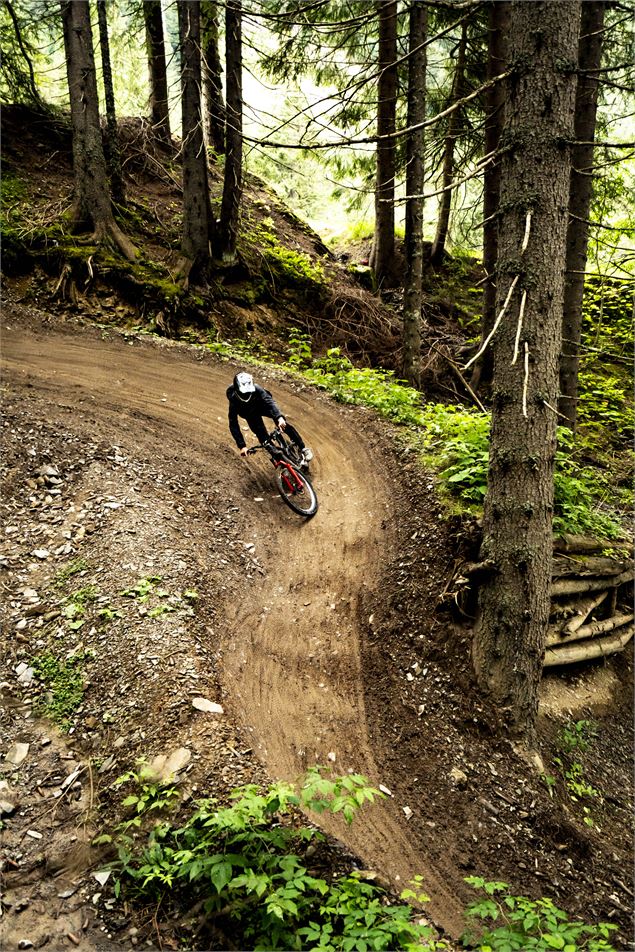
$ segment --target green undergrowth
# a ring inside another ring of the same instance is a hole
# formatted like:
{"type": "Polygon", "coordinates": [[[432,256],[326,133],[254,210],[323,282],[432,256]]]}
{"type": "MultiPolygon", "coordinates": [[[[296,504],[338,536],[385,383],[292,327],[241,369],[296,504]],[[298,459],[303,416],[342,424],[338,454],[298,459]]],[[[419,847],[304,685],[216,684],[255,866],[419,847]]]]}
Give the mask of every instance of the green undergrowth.
{"type": "MultiPolygon", "coordinates": [[[[113,901],[154,907],[153,917],[178,922],[179,940],[185,949],[204,939],[206,926],[218,947],[326,952],[364,952],[404,949],[414,952],[432,952],[451,948],[420,915],[427,898],[420,875],[396,898],[355,869],[320,875],[334,865],[325,856],[326,836],[306,819],[306,813],[341,815],[347,823],[359,822],[359,813],[382,794],[359,775],[334,776],[327,768],[314,767],[296,784],[278,782],[263,790],[252,784],[232,791],[226,805],[210,798],[183,803],[173,777],[158,779],[151,766],[140,760],[137,768],[116,779],[113,788],[126,794],[120,806],[125,816],[110,833],[102,833],[94,843],[112,849],[113,901]]],[[[506,884],[471,877],[465,881],[485,896],[466,908],[468,927],[462,939],[462,946],[482,952],[561,949],[565,952],[613,952],[608,940],[614,926],[573,921],[549,899],[533,900],[512,894],[506,884]]]]}
{"type": "Polygon", "coordinates": [[[93,655],[88,652],[78,652],[64,659],[51,652],[44,652],[33,658],[32,665],[35,676],[41,682],[43,690],[34,706],[34,712],[37,716],[48,717],[64,731],[68,731],[71,725],[73,716],[82,703],[84,692],[84,665],[87,659],[92,659],[93,655]]]}
{"type": "Polygon", "coordinates": [[[555,790],[564,795],[568,808],[579,814],[584,824],[589,827],[595,827],[594,810],[603,803],[602,793],[589,782],[586,776],[584,761],[584,755],[595,739],[597,732],[596,724],[589,720],[583,719],[576,721],[571,721],[562,728],[558,737],[557,752],[553,759],[554,773],[546,772],[541,776],[552,798],[555,790]]]}
{"type": "MultiPolygon", "coordinates": [[[[313,358],[307,336],[296,332],[290,339],[291,353],[288,364],[313,383],[329,391],[338,402],[371,407],[391,421],[408,428],[408,441],[421,452],[423,461],[439,474],[441,484],[449,499],[455,499],[468,511],[479,511],[486,493],[489,445],[490,415],[477,410],[454,405],[424,404],[418,391],[405,385],[390,371],[355,368],[338,348],[330,349],[324,357],[313,358]]],[[[608,476],[599,468],[584,464],[575,456],[571,432],[562,426],[559,430],[559,447],[556,455],[554,532],[559,533],[589,533],[605,539],[614,539],[623,535],[618,513],[605,503],[613,491],[608,476]]]]}
{"type": "Polygon", "coordinates": [[[583,324],[579,386],[579,435],[590,455],[599,455],[612,463],[616,452],[627,446],[631,446],[635,427],[635,406],[633,396],[633,366],[632,357],[633,325],[633,280],[606,279],[596,276],[587,279],[583,307],[583,324]]]}
{"type": "Polygon", "coordinates": [[[289,288],[312,300],[319,299],[325,295],[327,281],[322,264],[302,251],[289,248],[277,235],[274,221],[270,217],[263,219],[243,236],[243,243],[251,248],[251,253],[247,252],[247,257],[252,257],[255,248],[260,259],[260,271],[265,282],[273,285],[274,289],[278,287],[289,288]]]}
{"type": "MultiPolygon", "coordinates": [[[[310,769],[300,786],[278,782],[262,793],[254,784],[234,790],[227,807],[212,799],[196,800],[178,822],[170,816],[179,799],[173,784],[156,782],[143,769],[120,778],[131,788],[122,805],[130,814],[113,833],[100,836],[97,843],[112,843],[117,856],[113,864],[115,897],[127,903],[136,900],[150,901],[166,913],[178,916],[179,910],[200,909],[202,922],[211,922],[217,942],[229,939],[232,947],[255,949],[320,949],[324,952],[402,949],[432,950],[448,948],[418,917],[410,901],[425,902],[419,878],[395,903],[383,891],[354,871],[325,879],[315,870],[315,856],[326,837],[314,826],[300,822],[299,807],[313,812],[341,814],[349,824],[363,805],[382,795],[357,774],[334,778],[321,768],[310,769]]],[[[187,916],[180,919],[184,933],[188,931],[187,916]]],[[[190,931],[197,932],[197,922],[190,922],[190,931]]]]}
{"type": "Polygon", "coordinates": [[[567,913],[558,907],[548,897],[535,900],[510,894],[508,884],[501,882],[487,882],[480,877],[472,876],[465,881],[476,890],[483,893],[483,897],[468,907],[468,914],[474,924],[463,937],[463,944],[480,952],[523,952],[528,949],[537,952],[552,952],[557,949],[563,952],[610,952],[615,948],[610,944],[611,933],[618,930],[614,924],[602,923],[591,925],[570,919],[567,913]]]}

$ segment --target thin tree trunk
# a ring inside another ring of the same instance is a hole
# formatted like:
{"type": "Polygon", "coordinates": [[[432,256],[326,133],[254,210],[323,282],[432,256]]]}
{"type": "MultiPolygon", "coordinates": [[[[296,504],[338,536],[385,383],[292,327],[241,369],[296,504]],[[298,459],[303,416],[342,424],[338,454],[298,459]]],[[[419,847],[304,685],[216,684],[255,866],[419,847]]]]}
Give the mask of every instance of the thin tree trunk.
{"type": "Polygon", "coordinates": [[[502,158],[501,179],[497,312],[510,299],[494,340],[493,402],[487,496],[485,500],[481,561],[492,560],[496,568],[480,590],[480,610],[473,641],[473,661],[479,686],[498,703],[503,721],[520,741],[529,746],[534,742],[540,680],[544,656],[551,597],[553,485],[557,417],[553,411],[557,397],[570,167],[570,157],[562,142],[572,139],[576,79],[570,65],[576,61],[580,0],[536,0],[530,3],[516,0],[511,4],[510,65],[512,72],[505,109],[504,138],[512,145],[502,158]],[[520,356],[514,359],[518,339],[520,356]]]}
{"type": "MultiPolygon", "coordinates": [[[[493,328],[496,315],[496,270],[498,247],[498,209],[500,189],[500,156],[486,167],[484,174],[483,215],[484,219],[483,234],[483,266],[487,277],[484,286],[481,332],[481,347],[493,328]]],[[[505,68],[509,38],[509,22],[510,6],[508,0],[493,0],[489,3],[488,16],[488,56],[487,77],[488,81],[503,72],[505,68]]],[[[498,149],[504,116],[505,87],[499,82],[487,91],[485,99],[486,118],[484,132],[484,151],[487,156],[498,149]]],[[[475,367],[471,382],[474,389],[491,384],[493,365],[491,348],[487,348],[475,367]]]]}
{"type": "Polygon", "coordinates": [[[233,264],[237,261],[236,244],[238,230],[240,206],[242,195],[242,13],[241,0],[228,0],[226,8],[226,69],[227,73],[226,138],[226,152],[220,230],[220,259],[225,264],[233,264]]]}
{"type": "Polygon", "coordinates": [[[6,8],[9,14],[14,26],[17,42],[28,69],[29,73],[29,85],[32,102],[39,107],[43,106],[43,102],[37,89],[33,64],[26,46],[23,40],[18,19],[12,4],[9,0],[4,0],[6,8]]]}
{"type": "Polygon", "coordinates": [[[136,248],[114,222],[99,118],[98,99],[89,6],[88,0],[62,0],[61,5],[72,124],[74,183],[75,187],[73,212],[74,226],[77,230],[92,227],[96,242],[110,239],[126,257],[132,260],[136,257],[136,248]]]}
{"type": "Polygon", "coordinates": [[[582,5],[578,65],[579,69],[574,132],[576,139],[589,144],[574,147],[572,154],[572,168],[571,175],[563,321],[563,344],[560,365],[560,396],[559,409],[571,430],[575,432],[577,425],[579,354],[582,326],[582,306],[584,291],[584,274],[586,270],[592,185],[592,174],[598,94],[598,73],[601,63],[605,3],[597,0],[586,0],[582,5]]]}
{"type": "Polygon", "coordinates": [[[207,161],[204,147],[201,93],[200,6],[198,0],[177,0],[181,54],[182,122],[183,214],[182,241],[181,248],[184,260],[179,267],[179,272],[187,280],[195,280],[204,274],[210,263],[210,235],[212,231],[212,219],[209,195],[207,161]]]}
{"type": "MultiPolygon", "coordinates": [[[[377,146],[375,201],[375,224],[373,246],[370,263],[375,275],[377,286],[381,288],[391,283],[394,266],[394,239],[395,221],[394,202],[396,158],[394,138],[380,139],[377,146]]],[[[377,9],[379,21],[379,43],[378,64],[380,72],[378,82],[377,133],[379,137],[392,135],[396,128],[396,109],[398,78],[396,65],[397,53],[397,21],[398,7],[397,0],[377,0],[377,9]]]]}
{"type": "Polygon", "coordinates": [[[115,203],[123,206],[126,200],[118,136],[109,42],[106,4],[106,0],[97,0],[97,6],[101,56],[107,121],[104,139],[105,156],[110,177],[112,196],[115,203]]]}
{"type": "MultiPolygon", "coordinates": [[[[406,276],[404,287],[403,324],[403,377],[416,387],[420,387],[420,326],[422,302],[423,222],[423,199],[424,167],[423,163],[424,133],[421,127],[409,134],[406,143],[406,189],[407,197],[405,215],[406,276]]],[[[427,6],[422,3],[412,2],[409,14],[409,29],[408,100],[407,125],[412,127],[421,123],[425,118],[426,88],[426,51],[423,45],[427,35],[427,6]]]]}
{"type": "Polygon", "coordinates": [[[225,154],[225,126],[226,114],[222,84],[222,66],[219,53],[218,4],[212,0],[204,0],[201,4],[201,25],[203,60],[203,76],[204,106],[206,141],[209,147],[218,155],[225,154]]]}
{"type": "Polygon", "coordinates": [[[143,0],[142,4],[145,24],[150,86],[150,121],[159,140],[167,144],[171,143],[168,88],[161,0],[143,0]]]}
{"type": "MultiPolygon", "coordinates": [[[[454,179],[454,155],[456,140],[461,130],[461,110],[457,108],[450,114],[444,148],[444,155],[442,169],[442,186],[444,190],[441,196],[436,233],[431,252],[430,261],[436,267],[441,264],[445,255],[445,248],[449,226],[453,191],[451,187],[454,179]]],[[[467,38],[467,21],[463,25],[458,50],[457,60],[449,106],[462,98],[463,94],[467,38]]]]}

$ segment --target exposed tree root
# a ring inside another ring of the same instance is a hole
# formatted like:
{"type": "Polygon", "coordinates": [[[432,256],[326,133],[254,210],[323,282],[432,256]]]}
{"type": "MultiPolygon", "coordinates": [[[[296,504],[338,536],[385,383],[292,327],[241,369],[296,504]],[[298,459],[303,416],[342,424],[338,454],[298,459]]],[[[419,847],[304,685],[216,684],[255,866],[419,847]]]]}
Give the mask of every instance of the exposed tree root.
{"type": "Polygon", "coordinates": [[[97,222],[93,235],[89,240],[95,244],[112,243],[128,261],[136,261],[138,253],[135,246],[132,242],[121,230],[114,220],[114,219],[97,222]]]}

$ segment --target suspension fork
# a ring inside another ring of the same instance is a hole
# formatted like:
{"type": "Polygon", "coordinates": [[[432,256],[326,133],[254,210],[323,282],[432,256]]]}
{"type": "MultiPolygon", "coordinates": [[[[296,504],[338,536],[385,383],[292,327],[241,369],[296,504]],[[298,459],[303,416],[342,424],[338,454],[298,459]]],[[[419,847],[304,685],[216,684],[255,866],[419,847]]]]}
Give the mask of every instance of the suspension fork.
{"type": "Polygon", "coordinates": [[[279,460],[274,462],[276,470],[277,469],[282,466],[284,471],[282,475],[282,478],[290,493],[301,491],[302,487],[300,480],[298,480],[294,470],[289,464],[279,460]]]}

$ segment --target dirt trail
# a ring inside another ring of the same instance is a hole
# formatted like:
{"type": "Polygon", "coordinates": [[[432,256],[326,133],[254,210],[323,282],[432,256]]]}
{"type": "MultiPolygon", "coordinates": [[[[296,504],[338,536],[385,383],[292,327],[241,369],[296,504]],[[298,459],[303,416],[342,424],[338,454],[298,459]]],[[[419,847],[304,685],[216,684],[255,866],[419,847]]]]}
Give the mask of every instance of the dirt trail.
{"type": "MultiPolygon", "coordinates": [[[[253,539],[269,572],[267,579],[245,591],[243,600],[229,608],[224,658],[225,684],[231,713],[252,732],[261,759],[272,777],[295,778],[309,765],[332,763],[338,772],[362,772],[376,784],[382,781],[381,765],[376,763],[367,729],[360,656],[360,596],[379,582],[381,567],[390,554],[393,513],[389,479],[384,478],[383,465],[363,438],[352,433],[345,410],[276,382],[276,397],[316,450],[313,474],[321,505],[317,517],[306,523],[274,502],[263,515],[263,503],[256,502],[270,473],[236,457],[227,429],[225,389],[234,370],[180,348],[163,349],[143,342],[101,338],[95,331],[26,330],[4,314],[2,340],[4,386],[34,388],[55,404],[96,423],[116,420],[129,443],[147,428],[146,439],[160,432],[156,453],[182,458],[184,474],[189,464],[207,467],[212,481],[231,472],[245,494],[244,512],[253,525],[253,539]]],[[[386,798],[349,829],[334,820],[324,824],[371,867],[400,887],[419,872],[432,899],[427,910],[436,923],[455,936],[462,928],[461,906],[439,870],[412,843],[402,805],[386,798]]]]}

